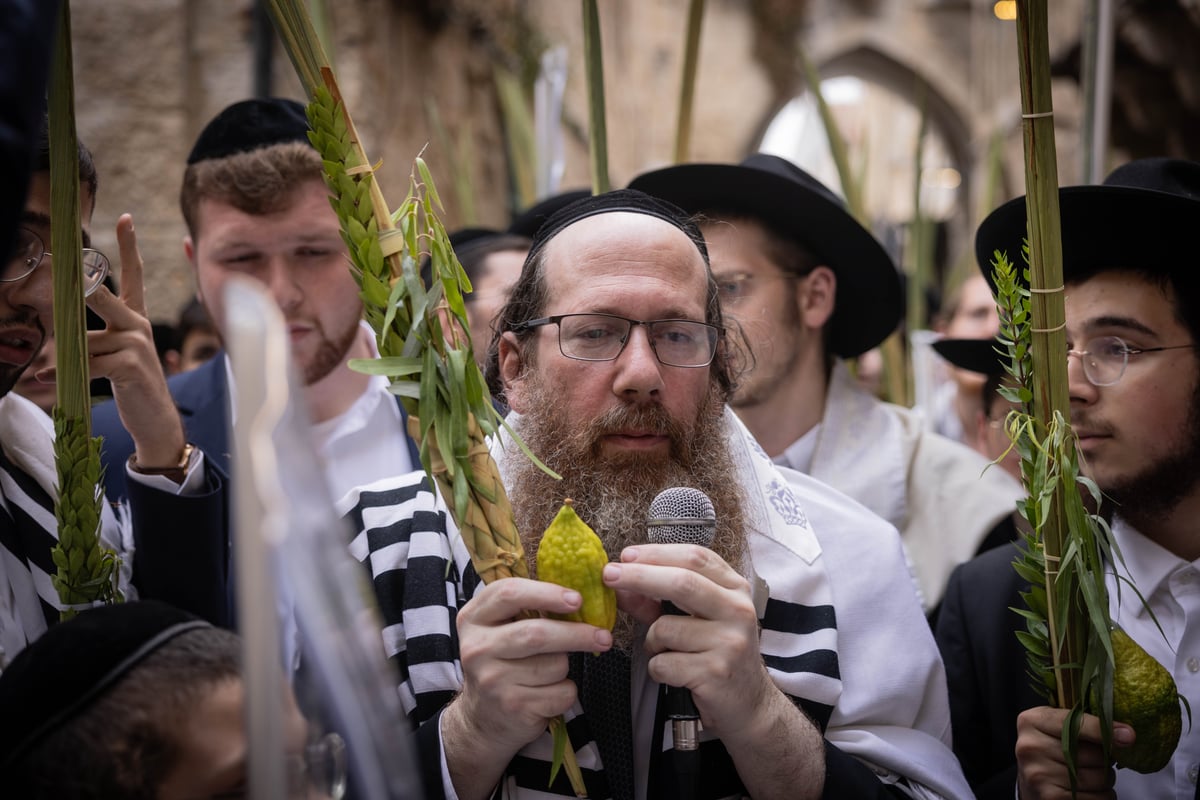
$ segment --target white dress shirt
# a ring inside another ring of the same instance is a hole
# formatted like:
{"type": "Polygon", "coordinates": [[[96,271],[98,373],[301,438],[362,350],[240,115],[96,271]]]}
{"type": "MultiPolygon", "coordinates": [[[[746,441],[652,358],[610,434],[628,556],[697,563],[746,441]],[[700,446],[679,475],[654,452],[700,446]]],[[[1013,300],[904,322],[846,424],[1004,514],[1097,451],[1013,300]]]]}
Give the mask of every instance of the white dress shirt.
{"type": "Polygon", "coordinates": [[[1110,574],[1106,580],[1112,619],[1174,676],[1179,692],[1189,701],[1194,719],[1190,728],[1184,711],[1182,736],[1171,762],[1161,771],[1146,776],[1123,768],[1117,771],[1116,790],[1120,798],[1174,798],[1178,800],[1193,800],[1200,771],[1200,561],[1188,562],[1171,553],[1118,518],[1112,524],[1113,534],[1124,558],[1129,575],[1146,600],[1162,628],[1161,632],[1135,592],[1127,585],[1121,585],[1119,598],[1116,579],[1110,574]]]}

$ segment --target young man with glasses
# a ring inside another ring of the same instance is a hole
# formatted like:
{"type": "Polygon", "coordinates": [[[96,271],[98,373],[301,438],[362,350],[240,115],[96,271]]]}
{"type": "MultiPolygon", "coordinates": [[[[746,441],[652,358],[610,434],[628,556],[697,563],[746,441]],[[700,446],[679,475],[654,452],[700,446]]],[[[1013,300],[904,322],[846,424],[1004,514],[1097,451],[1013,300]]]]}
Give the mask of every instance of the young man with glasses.
{"type": "MultiPolygon", "coordinates": [[[[1118,167],[1101,186],[1066,187],[1060,190],[1070,411],[1083,473],[1099,486],[1124,563],[1114,571],[1133,580],[1149,608],[1111,573],[1107,576],[1110,617],[1174,675],[1180,692],[1195,706],[1200,693],[1200,574],[1200,352],[1200,273],[1191,257],[1195,223],[1200,217],[1200,163],[1147,158],[1118,167]]],[[[1006,547],[966,564],[952,576],[937,630],[950,684],[956,751],[979,798],[1034,798],[1070,796],[1070,781],[1062,752],[1061,733],[1066,711],[1050,708],[1030,689],[1024,655],[1013,633],[1024,626],[1011,607],[1023,607],[1018,594],[1028,588],[1009,565],[1015,553],[1006,547]]],[[[1200,733],[1186,730],[1169,765],[1150,776],[1113,768],[1102,756],[1099,720],[1087,715],[1082,722],[1077,791],[1080,797],[1108,796],[1193,798],[1197,793],[1200,733]]],[[[995,250],[1019,254],[1025,231],[1024,197],[996,209],[982,224],[975,239],[978,259],[987,272],[995,250]]],[[[1140,733],[1119,723],[1112,730],[1117,753],[1140,733]]]]}
{"type": "Polygon", "coordinates": [[[885,403],[857,385],[846,361],[879,345],[900,323],[903,307],[899,276],[888,254],[830,190],[799,168],[778,156],[754,154],[739,164],[686,164],[650,172],[635,179],[630,185],[700,215],[725,311],[749,354],[747,368],[729,402],[774,462],[813,476],[859,501],[900,530],[927,611],[934,611],[953,567],[989,547],[1014,538],[1009,519],[1020,488],[1000,470],[985,471],[986,462],[966,446],[930,432],[922,415],[897,405],[885,403]]]}
{"type": "Polygon", "coordinates": [[[347,514],[359,532],[350,548],[371,570],[385,621],[384,642],[401,675],[400,696],[417,732],[427,796],[542,798],[575,796],[562,771],[551,784],[549,719],[563,713],[591,798],[807,798],[966,797],[967,791],[944,737],[948,723],[941,670],[893,528],[819,481],[773,465],[725,404],[734,383],[731,351],[703,239],[683,211],[639,192],[620,190],[570,204],[545,221],[497,323],[486,370],[490,386],[513,410],[507,419],[533,452],[562,476],[560,481],[543,473],[505,436],[492,447],[529,557],[566,496],[602,539],[611,560],[602,578],[618,594],[619,618],[613,631],[548,617],[578,608],[580,595],[549,583],[512,578],[481,586],[457,531],[421,473],[361,488],[347,514]],[[647,543],[647,517],[658,493],[671,487],[695,487],[710,497],[717,517],[713,546],[647,543]],[[698,752],[676,743],[662,700],[665,685],[690,688],[703,723],[698,752]],[[660,601],[669,601],[692,616],[663,616],[660,601]],[[698,773],[686,769],[686,752],[699,753],[698,773]],[[681,794],[684,775],[693,777],[694,795],[681,794]]]}
{"type": "MultiPolygon", "coordinates": [[[[17,252],[6,254],[0,279],[0,671],[19,651],[58,621],[62,604],[50,580],[57,569],[50,555],[58,536],[53,507],[57,492],[52,423],[42,410],[10,391],[53,330],[52,273],[55,261],[44,245],[50,239],[50,184],[48,143],[44,134],[20,223],[17,252]]],[[[198,455],[183,466],[186,477],[181,483],[148,476],[133,476],[126,519],[120,523],[108,504],[103,508],[101,538],[122,559],[119,584],[128,597],[154,596],[220,622],[225,614],[223,593],[189,577],[203,567],[224,568],[220,553],[208,548],[210,527],[221,521],[224,511],[203,461],[198,455]]],[[[101,284],[107,271],[107,258],[91,249],[83,259],[88,306],[106,323],[104,329],[87,333],[90,375],[110,379],[117,409],[130,423],[133,461],[148,468],[177,466],[187,443],[156,358],[142,290],[142,265],[130,216],[122,216],[117,224],[123,287],[119,296],[101,284]]],[[[81,144],[79,154],[82,242],[88,246],[97,179],[90,153],[81,144]]],[[[123,462],[112,469],[129,469],[123,462]]]]}

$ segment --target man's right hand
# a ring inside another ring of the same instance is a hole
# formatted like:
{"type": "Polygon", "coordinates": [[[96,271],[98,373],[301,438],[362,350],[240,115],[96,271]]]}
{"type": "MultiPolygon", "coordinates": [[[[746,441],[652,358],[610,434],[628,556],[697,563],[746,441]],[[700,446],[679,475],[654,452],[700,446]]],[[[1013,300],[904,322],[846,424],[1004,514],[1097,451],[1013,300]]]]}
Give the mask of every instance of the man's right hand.
{"type": "MultiPolygon", "coordinates": [[[[1017,719],[1018,738],[1015,750],[1018,764],[1018,788],[1020,800],[1068,800],[1072,796],[1066,762],[1062,747],[1062,729],[1069,710],[1047,707],[1036,707],[1022,712],[1017,719]]],[[[1085,714],[1081,724],[1076,762],[1077,780],[1076,800],[1111,800],[1115,798],[1115,770],[1104,755],[1101,743],[1100,720],[1093,715],[1085,714]]],[[[1133,731],[1129,726],[1117,723],[1114,727],[1114,740],[1117,745],[1127,745],[1133,742],[1133,731]]]]}
{"type": "Polygon", "coordinates": [[[510,577],[482,587],[456,615],[464,686],[442,717],[442,738],[452,781],[460,798],[488,797],[513,755],[544,732],[550,719],[568,710],[576,701],[577,687],[568,677],[568,652],[603,652],[612,646],[611,632],[588,624],[522,616],[525,611],[567,614],[580,608],[580,593],[549,583],[510,577]]]}

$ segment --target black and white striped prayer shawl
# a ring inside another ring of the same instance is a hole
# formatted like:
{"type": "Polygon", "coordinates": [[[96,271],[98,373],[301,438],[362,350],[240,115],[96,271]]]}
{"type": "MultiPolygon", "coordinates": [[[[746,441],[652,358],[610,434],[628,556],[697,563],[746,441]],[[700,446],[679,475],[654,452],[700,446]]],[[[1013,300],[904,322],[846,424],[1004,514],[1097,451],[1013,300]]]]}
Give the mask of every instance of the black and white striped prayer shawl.
{"type": "MultiPolygon", "coordinates": [[[[0,399],[0,513],[0,523],[0,670],[22,649],[57,622],[62,605],[50,578],[56,569],[51,559],[51,551],[57,544],[57,526],[53,508],[57,482],[53,450],[53,426],[48,416],[25,398],[10,393],[0,399]]],[[[120,587],[128,599],[137,599],[131,583],[133,541],[130,526],[121,523],[106,504],[102,514],[102,535],[105,546],[114,549],[122,560],[120,587]]]]}
{"type": "MultiPolygon", "coordinates": [[[[401,703],[415,727],[433,720],[463,685],[455,620],[457,612],[481,584],[465,546],[439,496],[432,491],[420,472],[356,489],[341,502],[355,533],[350,552],[368,566],[384,622],[383,634],[387,655],[399,670],[401,703]]],[[[802,510],[785,483],[768,478],[750,512],[751,552],[755,571],[771,589],[761,621],[760,645],[764,662],[774,682],[824,729],[841,692],[834,610],[817,546],[802,510]],[[809,536],[777,536],[780,528],[809,532],[809,536]]],[[[503,787],[525,798],[574,797],[564,774],[547,790],[552,744],[548,733],[523,749],[509,765],[503,787]]],[[[583,711],[578,704],[565,717],[591,797],[609,797],[600,759],[583,711]]],[[[701,744],[703,773],[700,784],[705,797],[741,796],[743,789],[722,743],[708,739],[701,744]]],[[[746,470],[757,477],[770,476],[770,463],[763,454],[763,471],[746,470]]],[[[667,720],[659,719],[659,732],[667,720]]]]}

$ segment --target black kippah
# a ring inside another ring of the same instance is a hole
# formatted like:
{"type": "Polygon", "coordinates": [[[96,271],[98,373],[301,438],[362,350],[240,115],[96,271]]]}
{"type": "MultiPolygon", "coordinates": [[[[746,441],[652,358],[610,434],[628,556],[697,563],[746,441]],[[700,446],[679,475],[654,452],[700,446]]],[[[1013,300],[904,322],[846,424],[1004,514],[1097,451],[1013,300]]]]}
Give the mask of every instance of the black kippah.
{"type": "Polygon", "coordinates": [[[633,189],[617,189],[602,194],[589,196],[573,202],[554,212],[537,231],[527,259],[531,259],[555,236],[567,227],[585,218],[605,213],[625,212],[648,215],[666,221],[687,235],[694,243],[707,264],[709,260],[707,249],[700,229],[683,210],[671,203],[633,189]]]}
{"type": "Polygon", "coordinates": [[[0,677],[0,782],[4,771],[45,736],[78,714],[153,652],[178,635],[210,624],[171,606],[156,601],[140,601],[89,609],[50,630],[18,654],[0,677]]]}
{"type": "Polygon", "coordinates": [[[224,157],[276,144],[295,141],[308,142],[309,127],[304,105],[294,100],[279,98],[258,98],[236,102],[224,109],[200,133],[187,159],[188,166],[202,161],[224,157]]]}

